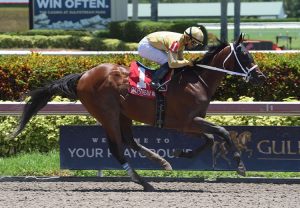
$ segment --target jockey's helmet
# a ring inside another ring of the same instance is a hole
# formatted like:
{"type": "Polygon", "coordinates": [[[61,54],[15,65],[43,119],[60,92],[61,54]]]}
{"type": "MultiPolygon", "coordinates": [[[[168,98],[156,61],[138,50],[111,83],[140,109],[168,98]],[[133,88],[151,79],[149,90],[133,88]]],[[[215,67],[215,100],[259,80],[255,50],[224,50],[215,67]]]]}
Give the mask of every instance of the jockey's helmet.
{"type": "Polygon", "coordinates": [[[203,33],[200,28],[196,27],[192,26],[194,27],[190,27],[185,30],[184,33],[186,35],[189,37],[191,42],[193,46],[197,46],[202,44],[204,37],[203,38],[203,33]]]}

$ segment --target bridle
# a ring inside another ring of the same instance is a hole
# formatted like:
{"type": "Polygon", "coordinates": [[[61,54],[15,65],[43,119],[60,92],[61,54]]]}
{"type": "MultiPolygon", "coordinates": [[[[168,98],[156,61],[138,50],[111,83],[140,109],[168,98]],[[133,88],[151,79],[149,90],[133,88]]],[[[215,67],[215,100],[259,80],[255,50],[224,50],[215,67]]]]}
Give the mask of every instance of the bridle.
{"type": "Polygon", "coordinates": [[[223,68],[220,68],[207,65],[200,64],[196,64],[196,66],[207,69],[215,71],[223,72],[230,75],[242,76],[246,82],[248,82],[251,76],[251,71],[252,71],[258,67],[258,65],[255,65],[250,68],[250,69],[247,67],[245,67],[241,64],[239,59],[236,53],[233,43],[230,43],[231,52],[228,55],[224,60],[223,64],[223,68]],[[226,69],[225,64],[229,59],[232,54],[234,54],[235,59],[240,67],[240,68],[242,71],[243,72],[239,72],[228,70],[226,69]]]}

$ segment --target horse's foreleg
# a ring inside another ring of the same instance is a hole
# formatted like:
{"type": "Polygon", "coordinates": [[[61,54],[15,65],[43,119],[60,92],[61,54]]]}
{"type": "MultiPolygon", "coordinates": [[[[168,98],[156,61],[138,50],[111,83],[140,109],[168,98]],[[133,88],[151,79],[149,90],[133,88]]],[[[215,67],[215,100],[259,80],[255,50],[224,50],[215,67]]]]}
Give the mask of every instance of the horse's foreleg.
{"type": "Polygon", "coordinates": [[[131,128],[132,124],[132,120],[130,119],[129,119],[123,115],[121,115],[120,118],[121,127],[122,137],[126,144],[128,144],[133,150],[141,152],[141,153],[149,159],[156,162],[160,164],[162,168],[163,168],[166,170],[172,170],[172,167],[169,162],[156,153],[152,151],[144,146],[136,142],[133,138],[133,136],[131,128]]]}
{"type": "Polygon", "coordinates": [[[207,134],[201,134],[201,136],[204,136],[205,142],[205,144],[201,145],[201,146],[191,151],[187,152],[186,152],[182,150],[175,150],[173,153],[174,156],[176,157],[193,158],[197,156],[202,152],[209,147],[211,147],[213,144],[213,135],[207,134]]]}
{"type": "Polygon", "coordinates": [[[229,133],[225,128],[218,125],[212,123],[200,117],[196,117],[193,119],[192,128],[193,129],[199,127],[200,127],[200,130],[206,133],[213,134],[217,135],[218,136],[223,139],[230,148],[234,151],[234,155],[233,157],[237,164],[237,173],[244,176],[245,174],[246,169],[243,162],[242,162],[239,151],[238,150],[231,139],[229,133]]]}

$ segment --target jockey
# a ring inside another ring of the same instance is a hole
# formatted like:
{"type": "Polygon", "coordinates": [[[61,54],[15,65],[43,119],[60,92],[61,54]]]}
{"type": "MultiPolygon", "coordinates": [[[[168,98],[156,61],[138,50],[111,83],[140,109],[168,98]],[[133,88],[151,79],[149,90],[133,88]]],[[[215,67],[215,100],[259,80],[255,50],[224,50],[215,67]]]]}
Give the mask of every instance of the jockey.
{"type": "Polygon", "coordinates": [[[155,32],[148,35],[142,39],[139,43],[138,48],[138,52],[141,57],[145,58],[154,62],[160,65],[160,67],[154,74],[151,86],[153,89],[157,89],[161,87],[160,82],[167,73],[170,68],[180,68],[186,66],[194,66],[193,61],[190,61],[183,58],[183,52],[186,48],[190,50],[195,48],[200,45],[203,45],[203,33],[200,28],[196,27],[190,27],[185,30],[183,34],[172,32],[165,31],[155,32]]]}

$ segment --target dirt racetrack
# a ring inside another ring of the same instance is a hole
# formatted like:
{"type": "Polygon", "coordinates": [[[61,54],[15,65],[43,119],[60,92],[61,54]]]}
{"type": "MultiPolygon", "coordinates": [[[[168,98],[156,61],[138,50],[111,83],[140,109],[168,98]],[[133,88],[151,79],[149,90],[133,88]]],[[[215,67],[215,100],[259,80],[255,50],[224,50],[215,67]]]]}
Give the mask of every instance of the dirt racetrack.
{"type": "Polygon", "coordinates": [[[49,207],[53,208],[62,207],[99,207],[103,208],[112,207],[149,207],[153,208],[176,207],[206,207],[228,207],[232,208],[265,207],[293,208],[300,207],[300,184],[275,184],[263,183],[259,184],[251,183],[232,183],[198,182],[151,182],[157,191],[148,193],[142,191],[141,187],[131,182],[36,182],[0,182],[0,208],[16,208],[20,207],[29,208],[38,208],[49,207]]]}

